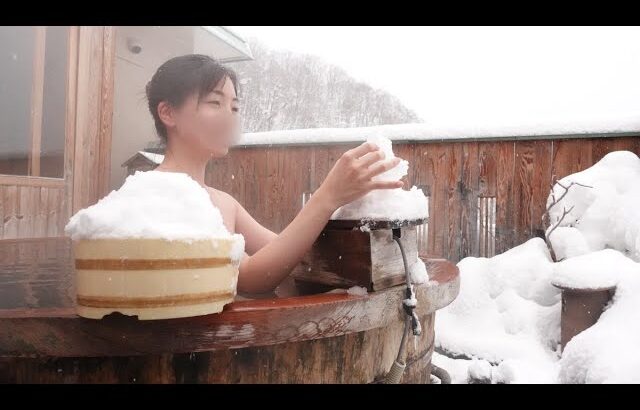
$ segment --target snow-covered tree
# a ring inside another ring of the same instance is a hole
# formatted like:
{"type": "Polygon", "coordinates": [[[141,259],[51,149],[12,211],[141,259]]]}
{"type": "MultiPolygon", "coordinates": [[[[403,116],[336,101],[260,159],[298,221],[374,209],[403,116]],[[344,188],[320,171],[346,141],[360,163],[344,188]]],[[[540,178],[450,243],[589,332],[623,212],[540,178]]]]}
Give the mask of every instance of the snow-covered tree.
{"type": "Polygon", "coordinates": [[[403,105],[396,97],[383,90],[376,89],[349,76],[343,69],[327,63],[318,57],[289,51],[272,51],[254,39],[249,40],[255,60],[229,64],[238,74],[240,85],[241,113],[243,118],[243,131],[247,132],[326,127],[357,127],[389,124],[421,122],[416,114],[403,105]]]}

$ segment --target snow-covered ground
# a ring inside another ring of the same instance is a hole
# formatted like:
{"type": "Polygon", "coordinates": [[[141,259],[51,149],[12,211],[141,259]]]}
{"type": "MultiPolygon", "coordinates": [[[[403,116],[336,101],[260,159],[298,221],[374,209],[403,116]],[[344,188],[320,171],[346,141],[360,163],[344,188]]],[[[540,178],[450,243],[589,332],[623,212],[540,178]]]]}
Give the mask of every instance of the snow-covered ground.
{"type": "MultiPolygon", "coordinates": [[[[590,169],[563,178],[560,183],[566,187],[573,181],[589,187],[574,184],[550,213],[551,223],[557,222],[564,210],[571,210],[550,237],[558,262],[553,261],[544,240],[535,238],[492,258],[466,258],[459,262],[461,281],[460,294],[452,304],[437,313],[436,324],[436,349],[455,359],[435,353],[432,361],[450,372],[453,384],[472,381],[504,383],[640,383],[640,323],[636,316],[640,309],[640,158],[631,152],[620,151],[608,154],[590,169]],[[616,285],[615,296],[596,324],[572,339],[561,354],[560,349],[560,292],[552,283],[581,288],[593,288],[616,285]]],[[[565,190],[558,185],[554,193],[557,200],[565,190]]]]}
{"type": "MultiPolygon", "coordinates": [[[[550,238],[559,259],[607,248],[611,248],[619,250],[635,260],[640,261],[640,180],[640,161],[634,153],[627,151],[616,151],[608,154],[590,168],[563,178],[559,182],[566,188],[572,183],[578,183],[570,187],[567,194],[559,204],[553,207],[550,213],[552,223],[560,218],[564,210],[570,211],[565,217],[560,227],[551,234],[550,238]]],[[[559,198],[566,190],[557,184],[554,188],[555,197],[559,198]]]]}

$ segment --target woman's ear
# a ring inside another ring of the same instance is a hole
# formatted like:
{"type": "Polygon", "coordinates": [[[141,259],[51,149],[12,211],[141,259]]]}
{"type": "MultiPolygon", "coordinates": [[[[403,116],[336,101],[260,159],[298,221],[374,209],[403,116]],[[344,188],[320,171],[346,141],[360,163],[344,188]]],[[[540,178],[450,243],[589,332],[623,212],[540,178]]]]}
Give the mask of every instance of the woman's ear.
{"type": "Polygon", "coordinates": [[[171,105],[167,101],[163,101],[158,104],[157,109],[159,118],[162,121],[166,128],[173,128],[175,125],[174,111],[171,105]]]}

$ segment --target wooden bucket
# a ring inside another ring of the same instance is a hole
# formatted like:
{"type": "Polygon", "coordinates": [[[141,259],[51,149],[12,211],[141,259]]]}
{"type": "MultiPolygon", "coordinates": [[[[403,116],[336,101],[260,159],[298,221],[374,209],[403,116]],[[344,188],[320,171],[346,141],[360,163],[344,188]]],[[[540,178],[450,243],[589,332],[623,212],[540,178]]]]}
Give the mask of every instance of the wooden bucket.
{"type": "Polygon", "coordinates": [[[115,311],[130,316],[137,316],[140,320],[177,318],[204,315],[222,311],[224,305],[232,302],[236,294],[238,267],[230,258],[232,239],[221,239],[199,240],[193,242],[152,239],[108,239],[80,240],[73,243],[75,264],[77,306],[77,315],[87,318],[99,319],[115,311]]]}
{"type": "Polygon", "coordinates": [[[377,291],[405,283],[406,274],[399,246],[393,238],[393,231],[397,230],[410,267],[418,260],[417,235],[417,226],[426,223],[426,219],[395,221],[373,220],[330,220],[300,263],[293,271],[292,276],[301,289],[320,292],[336,288],[348,288],[354,286],[366,287],[368,291],[377,291]],[[359,228],[367,226],[364,231],[359,228]]]}

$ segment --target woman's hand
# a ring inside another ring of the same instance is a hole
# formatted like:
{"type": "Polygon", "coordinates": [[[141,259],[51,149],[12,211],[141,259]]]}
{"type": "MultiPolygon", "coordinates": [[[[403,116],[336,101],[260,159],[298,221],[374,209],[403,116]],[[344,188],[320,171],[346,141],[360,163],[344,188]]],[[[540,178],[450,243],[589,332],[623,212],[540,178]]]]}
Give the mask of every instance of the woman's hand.
{"type": "MultiPolygon", "coordinates": [[[[362,196],[374,189],[388,189],[403,187],[402,181],[372,181],[372,178],[396,166],[401,159],[382,160],[385,154],[373,143],[364,143],[342,155],[321,185],[290,224],[275,238],[271,235],[269,242],[251,256],[244,258],[241,262],[238,283],[238,291],[255,294],[270,292],[283,280],[300,261],[319,235],[334,211],[341,206],[362,196]]],[[[247,237],[247,243],[256,243],[257,234],[254,223],[245,223],[250,220],[247,212],[240,212],[236,225],[241,233],[247,237]]],[[[269,238],[267,234],[259,237],[269,238]]]]}
{"type": "Polygon", "coordinates": [[[400,158],[385,160],[383,152],[374,143],[366,142],[344,153],[338,160],[314,195],[319,196],[334,210],[363,196],[374,189],[391,189],[400,188],[404,185],[402,181],[375,181],[371,178],[395,167],[401,160],[400,158]]]}

